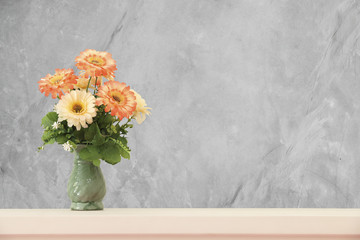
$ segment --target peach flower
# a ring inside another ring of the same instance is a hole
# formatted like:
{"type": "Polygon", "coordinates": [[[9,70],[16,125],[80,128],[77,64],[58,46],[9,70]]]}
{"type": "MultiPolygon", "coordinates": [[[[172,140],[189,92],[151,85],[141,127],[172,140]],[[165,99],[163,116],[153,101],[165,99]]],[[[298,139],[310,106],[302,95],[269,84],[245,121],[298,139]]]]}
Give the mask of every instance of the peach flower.
{"type": "Polygon", "coordinates": [[[133,114],[136,109],[136,99],[134,94],[126,84],[115,81],[109,81],[104,83],[99,89],[97,94],[98,98],[96,100],[95,104],[98,106],[103,105],[107,106],[105,108],[105,112],[111,112],[111,116],[117,116],[121,121],[125,117],[129,119],[133,114]]]}
{"type": "Polygon", "coordinates": [[[92,49],[86,49],[86,50],[80,53],[80,55],[75,58],[76,65],[80,70],[84,70],[85,72],[85,77],[98,77],[103,76],[107,78],[109,77],[110,78],[114,76],[114,71],[117,70],[115,61],[112,57],[110,53],[106,52],[97,51],[92,49]]]}
{"type": "Polygon", "coordinates": [[[49,94],[51,94],[53,99],[54,99],[58,96],[61,98],[63,95],[71,90],[77,82],[77,77],[72,69],[56,69],[54,75],[47,74],[45,78],[41,78],[41,79],[42,80],[38,81],[39,85],[39,89],[41,93],[45,93],[45,96],[49,96],[49,94]]]}

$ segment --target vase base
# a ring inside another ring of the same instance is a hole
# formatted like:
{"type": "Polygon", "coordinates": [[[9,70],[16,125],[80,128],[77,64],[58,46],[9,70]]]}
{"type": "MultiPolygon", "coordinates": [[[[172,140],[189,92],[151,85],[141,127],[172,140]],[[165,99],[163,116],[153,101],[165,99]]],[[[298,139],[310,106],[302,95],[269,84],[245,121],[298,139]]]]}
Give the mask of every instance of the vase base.
{"type": "Polygon", "coordinates": [[[102,201],[97,201],[95,202],[72,202],[71,205],[71,210],[79,211],[96,210],[103,210],[103,205],[102,201]]]}

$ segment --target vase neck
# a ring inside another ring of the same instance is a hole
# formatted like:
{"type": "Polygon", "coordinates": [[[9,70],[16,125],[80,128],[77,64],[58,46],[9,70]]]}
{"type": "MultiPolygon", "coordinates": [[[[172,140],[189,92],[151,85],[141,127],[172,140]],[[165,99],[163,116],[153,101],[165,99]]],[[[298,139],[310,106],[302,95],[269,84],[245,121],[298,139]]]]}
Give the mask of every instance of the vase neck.
{"type": "Polygon", "coordinates": [[[91,161],[89,161],[85,160],[80,157],[79,152],[87,146],[85,145],[77,145],[77,147],[75,151],[74,152],[75,157],[74,162],[74,164],[78,164],[76,165],[83,164],[89,164],[93,165],[91,161]]]}

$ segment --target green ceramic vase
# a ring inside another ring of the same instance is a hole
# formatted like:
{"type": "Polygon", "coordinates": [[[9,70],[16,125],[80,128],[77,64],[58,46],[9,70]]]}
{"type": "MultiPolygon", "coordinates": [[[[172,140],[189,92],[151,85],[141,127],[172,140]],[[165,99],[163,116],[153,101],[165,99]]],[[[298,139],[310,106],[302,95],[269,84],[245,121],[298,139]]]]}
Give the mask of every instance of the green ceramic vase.
{"type": "Polygon", "coordinates": [[[74,166],[69,180],[67,189],[69,197],[71,201],[71,210],[77,210],[81,211],[92,210],[103,210],[103,205],[102,201],[106,193],[106,187],[103,175],[101,169],[90,162],[84,160],[79,157],[79,151],[85,147],[85,145],[78,145],[77,149],[74,151],[75,155],[74,166]]]}

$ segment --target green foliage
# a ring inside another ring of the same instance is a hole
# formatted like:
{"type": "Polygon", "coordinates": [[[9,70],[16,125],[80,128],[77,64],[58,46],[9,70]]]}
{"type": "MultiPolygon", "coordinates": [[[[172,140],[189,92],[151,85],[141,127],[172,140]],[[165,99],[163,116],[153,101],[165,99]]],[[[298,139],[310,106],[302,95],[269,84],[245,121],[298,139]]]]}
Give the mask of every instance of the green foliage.
{"type": "Polygon", "coordinates": [[[48,144],[48,142],[54,140],[55,142],[55,135],[52,131],[46,130],[45,130],[43,135],[42,138],[43,142],[46,144],[48,144]]]}
{"type": "Polygon", "coordinates": [[[88,145],[87,147],[82,149],[79,153],[80,158],[84,159],[85,160],[93,161],[98,159],[102,157],[101,152],[100,154],[100,149],[96,146],[92,145],[88,145]]]}
{"type": "Polygon", "coordinates": [[[100,133],[100,130],[94,137],[92,141],[92,144],[96,145],[100,145],[104,144],[106,140],[105,141],[105,137],[100,133]]]}
{"type": "Polygon", "coordinates": [[[69,140],[67,136],[64,134],[60,135],[56,136],[56,137],[55,139],[58,144],[63,144],[69,140]]]}
{"type": "Polygon", "coordinates": [[[44,126],[44,128],[49,127],[51,127],[55,121],[56,123],[58,119],[58,116],[56,112],[49,112],[46,116],[42,118],[42,123],[40,124],[44,126]]]}
{"type": "Polygon", "coordinates": [[[55,141],[55,135],[50,131],[49,130],[45,130],[43,135],[42,138],[43,142],[44,142],[43,146],[49,144],[53,144],[55,141]]]}
{"type": "Polygon", "coordinates": [[[107,142],[107,143],[103,145],[101,149],[102,157],[103,157],[102,159],[108,163],[109,163],[113,165],[121,161],[120,149],[118,145],[110,141],[107,142]]]}
{"type": "Polygon", "coordinates": [[[127,144],[128,144],[127,140],[124,135],[128,133],[128,128],[132,128],[134,126],[128,123],[133,119],[130,118],[126,123],[121,125],[118,119],[110,114],[104,111],[104,106],[99,106],[96,117],[94,117],[93,122],[86,128],[82,128],[78,131],[74,126],[70,127],[68,126],[66,121],[59,122],[58,128],[53,127],[54,123],[58,121],[58,116],[56,112],[49,112],[42,120],[42,124],[44,131],[42,138],[44,143],[40,150],[47,144],[51,144],[55,142],[59,144],[70,143],[75,150],[77,144],[84,144],[87,146],[79,152],[79,156],[83,159],[91,162],[96,166],[100,166],[100,159],[112,165],[119,163],[122,158],[130,159],[130,149],[127,144]]]}
{"type": "Polygon", "coordinates": [[[86,129],[85,130],[85,135],[84,133],[85,140],[88,140],[86,141],[91,142],[93,139],[95,135],[97,130],[96,127],[97,129],[97,124],[95,123],[94,122],[91,126],[86,129]]]}
{"type": "Polygon", "coordinates": [[[125,138],[120,137],[117,139],[111,138],[112,141],[118,146],[120,150],[120,154],[123,158],[130,159],[130,148],[128,148],[126,144],[127,142],[125,138]]]}
{"type": "Polygon", "coordinates": [[[100,159],[96,159],[92,161],[93,164],[98,167],[100,166],[100,161],[101,163],[100,159]]]}
{"type": "Polygon", "coordinates": [[[116,120],[115,117],[111,116],[111,114],[102,114],[101,116],[100,114],[98,121],[100,129],[101,128],[106,128],[108,126],[112,126],[113,122],[116,120]]]}
{"type": "Polygon", "coordinates": [[[76,129],[73,133],[74,139],[76,143],[80,143],[84,141],[85,139],[85,128],[81,128],[78,132],[76,129]]]}

